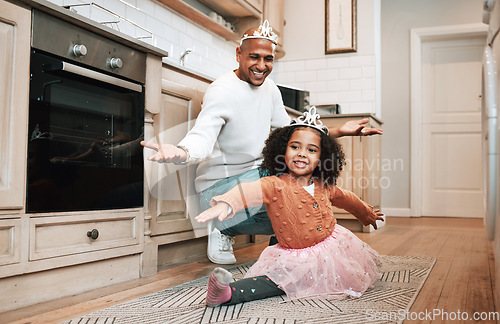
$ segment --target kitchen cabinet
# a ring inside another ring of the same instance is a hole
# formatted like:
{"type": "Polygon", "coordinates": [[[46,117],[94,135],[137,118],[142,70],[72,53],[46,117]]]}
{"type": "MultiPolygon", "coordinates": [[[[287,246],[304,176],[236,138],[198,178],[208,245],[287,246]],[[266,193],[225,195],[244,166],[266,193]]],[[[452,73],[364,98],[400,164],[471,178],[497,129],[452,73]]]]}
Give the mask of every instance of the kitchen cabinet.
{"type": "Polygon", "coordinates": [[[256,9],[258,11],[262,13],[263,8],[264,0],[246,0],[246,2],[256,9]]]}
{"type": "MultiPolygon", "coordinates": [[[[2,1],[0,5],[0,42],[2,46],[0,53],[0,107],[0,129],[2,134],[0,138],[0,149],[1,153],[0,160],[0,209],[10,209],[21,210],[23,207],[25,186],[26,150],[27,114],[29,83],[29,63],[30,43],[31,11],[27,8],[2,1]]],[[[4,217],[0,213],[0,218],[4,217]]]]}
{"type": "MultiPolygon", "coordinates": [[[[198,213],[198,197],[194,189],[194,183],[196,164],[185,165],[163,164],[147,162],[147,177],[148,206],[151,217],[151,237],[159,245],[195,238],[196,234],[197,223],[192,220],[198,213]]],[[[194,120],[201,110],[202,100],[210,81],[183,73],[166,65],[163,69],[161,86],[161,95],[159,107],[149,118],[150,122],[146,127],[153,130],[146,132],[159,143],[166,143],[177,144],[194,125],[194,120]]]]}
{"type": "Polygon", "coordinates": [[[27,114],[29,83],[29,63],[31,15],[29,8],[2,1],[0,5],[0,42],[1,46],[0,57],[0,173],[0,279],[3,273],[19,273],[23,271],[23,260],[27,259],[27,245],[22,243],[27,241],[27,219],[23,215],[26,177],[25,172],[27,158],[26,153],[27,114]]]}
{"type": "Polygon", "coordinates": [[[142,240],[141,232],[136,230],[142,228],[140,211],[134,210],[88,212],[84,215],[78,214],[65,214],[61,213],[52,217],[38,217],[30,220],[30,246],[29,257],[30,261],[39,260],[85,253],[96,251],[132,246],[136,246],[136,251],[140,251],[137,247],[142,240]]]}
{"type": "Polygon", "coordinates": [[[238,17],[246,17],[251,16],[259,18],[262,13],[263,5],[264,0],[237,0],[233,1],[221,0],[200,0],[200,2],[204,3],[207,7],[212,8],[216,12],[221,15],[225,18],[238,17]]]}
{"type": "MultiPolygon", "coordinates": [[[[195,242],[193,251],[193,239],[206,235],[206,226],[196,223],[193,219],[198,213],[198,203],[199,199],[194,189],[194,184],[196,164],[180,165],[154,163],[146,159],[154,151],[145,149],[145,177],[144,218],[145,242],[144,251],[141,257],[141,276],[154,275],[157,271],[158,265],[174,261],[187,255],[202,254],[206,249],[206,245],[198,250],[195,242]],[[163,250],[175,251],[176,256],[168,255],[165,259],[163,250]],[[184,242],[181,246],[174,244],[178,242],[184,242]]],[[[201,110],[202,98],[211,81],[172,66],[164,64],[163,68],[156,68],[156,65],[147,67],[146,76],[156,82],[150,82],[146,92],[146,106],[144,138],[159,143],[166,143],[177,144],[194,125],[194,120],[201,110]]]]}
{"type": "MultiPolygon", "coordinates": [[[[381,198],[381,159],[380,157],[382,136],[356,136],[342,137],[338,139],[342,146],[345,154],[346,164],[343,169],[337,183],[339,187],[347,189],[353,192],[364,201],[371,205],[376,209],[380,208],[381,198]]],[[[357,120],[363,118],[368,118],[369,120],[367,127],[381,128],[383,122],[374,116],[369,114],[349,114],[351,115],[322,116],[323,123],[331,129],[338,127],[351,120],[357,120]]],[[[373,226],[364,226],[352,215],[341,209],[334,208],[334,212],[340,224],[355,231],[372,232],[373,226]]]]}
{"type": "MultiPolygon", "coordinates": [[[[381,202],[381,187],[385,185],[381,179],[381,146],[382,136],[374,135],[376,136],[347,136],[336,139],[340,142],[344,153],[346,164],[340,174],[337,184],[341,188],[349,190],[376,209],[380,208],[381,202]]],[[[367,127],[381,128],[383,123],[380,119],[370,114],[341,114],[337,115],[331,115],[321,116],[321,122],[331,130],[338,127],[348,121],[368,118],[369,120],[367,127]]],[[[373,231],[373,226],[364,226],[353,216],[342,209],[334,208],[334,212],[339,224],[353,231],[358,231],[369,232],[373,231]]],[[[288,108],[289,114],[295,119],[300,113],[288,108]]]]}
{"type": "Polygon", "coordinates": [[[7,265],[15,264],[19,264],[20,260],[21,246],[21,222],[20,218],[14,218],[10,219],[0,219],[0,266],[7,265]]]}
{"type": "MultiPolygon", "coordinates": [[[[207,243],[206,223],[197,223],[193,218],[200,213],[199,202],[199,196],[196,192],[194,186],[197,164],[177,165],[166,163],[161,164],[147,161],[147,156],[155,152],[146,149],[145,154],[145,236],[145,250],[143,254],[143,273],[152,274],[156,272],[158,266],[190,257],[206,255],[207,243]]],[[[150,107],[146,110],[145,133],[145,139],[163,143],[177,144],[194,125],[195,119],[200,112],[203,98],[208,87],[212,81],[188,71],[165,63],[161,72],[162,76],[161,87],[154,90],[159,93],[158,98],[150,99],[150,107]]],[[[235,245],[252,242],[253,238],[249,235],[240,235],[235,238],[235,245]]],[[[153,75],[147,71],[147,75],[153,75]]]]}
{"type": "MultiPolygon", "coordinates": [[[[139,261],[128,257],[142,252],[144,239],[143,212],[139,209],[127,210],[91,211],[83,213],[55,213],[48,215],[22,215],[21,219],[0,219],[0,286],[12,276],[17,276],[19,282],[30,281],[33,277],[49,275],[42,272],[53,273],[53,272],[64,273],[71,268],[74,272],[82,264],[93,263],[97,269],[102,265],[109,263],[111,259],[122,257],[129,260],[128,272],[122,274],[129,278],[137,275],[139,271],[139,261]]],[[[64,290],[59,290],[57,285],[62,284],[56,280],[54,284],[53,298],[61,297],[73,288],[86,290],[82,287],[71,287],[64,290]]],[[[19,297],[18,308],[24,304],[23,292],[16,290],[11,293],[19,297]]],[[[101,272],[99,280],[105,280],[106,274],[101,272]]],[[[3,296],[0,296],[0,306],[9,307],[2,302],[3,296]]],[[[81,272],[81,278],[85,277],[87,273],[81,272]]]]}
{"type": "MultiPolygon", "coordinates": [[[[30,74],[30,59],[31,9],[25,3],[0,0],[0,79],[0,147],[1,151],[0,158],[0,286],[2,290],[0,297],[0,312],[71,295],[138,278],[141,273],[141,262],[147,233],[143,207],[114,210],[26,213],[26,203],[27,163],[31,163],[26,151],[32,137],[27,130],[28,120],[30,74]]],[[[147,65],[149,70],[161,70],[161,58],[156,54],[147,53],[147,65]]],[[[149,77],[145,84],[161,84],[161,75],[156,79],[149,77]]],[[[148,91],[146,98],[146,108],[152,100],[148,91]]],[[[60,15],[65,15],[66,9],[60,8],[60,15]]],[[[47,10],[59,10],[55,5],[47,10]]]]}

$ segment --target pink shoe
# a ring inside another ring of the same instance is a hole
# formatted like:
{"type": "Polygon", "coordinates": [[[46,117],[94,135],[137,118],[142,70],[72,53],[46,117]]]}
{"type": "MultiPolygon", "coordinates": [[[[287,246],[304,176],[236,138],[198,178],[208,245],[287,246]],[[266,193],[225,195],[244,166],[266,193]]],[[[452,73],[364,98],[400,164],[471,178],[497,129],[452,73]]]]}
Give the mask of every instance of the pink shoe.
{"type": "Polygon", "coordinates": [[[232,280],[232,274],[223,268],[217,267],[213,271],[209,278],[207,295],[206,300],[207,306],[212,307],[216,307],[223,303],[228,302],[231,298],[231,290],[229,284],[232,280]]]}

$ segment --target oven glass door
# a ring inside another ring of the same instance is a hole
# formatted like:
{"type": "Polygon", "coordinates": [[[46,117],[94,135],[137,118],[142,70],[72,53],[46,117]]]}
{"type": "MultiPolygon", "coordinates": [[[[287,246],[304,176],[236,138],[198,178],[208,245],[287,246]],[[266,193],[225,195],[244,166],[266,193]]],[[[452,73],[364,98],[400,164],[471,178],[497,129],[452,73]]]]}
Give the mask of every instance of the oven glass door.
{"type": "MultiPolygon", "coordinates": [[[[46,54],[33,50],[31,56],[31,67],[28,146],[27,212],[81,211],[86,210],[113,209],[139,207],[143,205],[143,166],[141,140],[143,136],[144,104],[144,91],[141,85],[124,80],[125,83],[135,85],[127,88],[118,82],[111,83],[65,70],[63,62],[46,54]]],[[[86,69],[75,65],[68,64],[79,69],[86,69]]],[[[89,69],[90,73],[102,74],[89,69]]]]}

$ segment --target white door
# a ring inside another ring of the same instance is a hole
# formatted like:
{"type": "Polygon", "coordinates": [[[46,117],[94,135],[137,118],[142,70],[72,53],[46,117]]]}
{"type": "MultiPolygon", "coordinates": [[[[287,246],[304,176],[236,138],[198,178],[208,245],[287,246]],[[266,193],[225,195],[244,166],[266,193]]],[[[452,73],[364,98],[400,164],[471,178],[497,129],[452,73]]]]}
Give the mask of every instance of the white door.
{"type": "Polygon", "coordinates": [[[482,55],[486,40],[484,35],[462,39],[445,39],[422,42],[422,154],[421,158],[422,166],[422,216],[467,217],[483,217],[482,190],[481,96],[482,55]]]}

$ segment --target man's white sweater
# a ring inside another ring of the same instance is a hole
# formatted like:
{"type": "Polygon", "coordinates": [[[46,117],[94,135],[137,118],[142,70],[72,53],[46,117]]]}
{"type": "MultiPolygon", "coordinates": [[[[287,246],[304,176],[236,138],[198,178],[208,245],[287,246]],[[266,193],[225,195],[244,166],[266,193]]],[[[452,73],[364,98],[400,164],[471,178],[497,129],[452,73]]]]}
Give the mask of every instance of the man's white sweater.
{"type": "Polygon", "coordinates": [[[205,190],[219,180],[246,172],[259,166],[262,161],[261,153],[270,130],[290,124],[290,118],[285,111],[280,91],[272,80],[266,79],[261,86],[254,86],[238,78],[233,71],[220,77],[209,86],[203,100],[202,109],[193,127],[179,144],[187,148],[189,152],[189,162],[201,162],[198,167],[195,187],[198,192],[205,190]]]}

